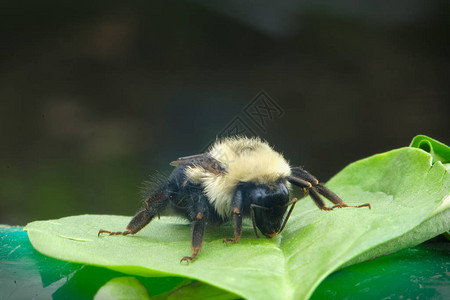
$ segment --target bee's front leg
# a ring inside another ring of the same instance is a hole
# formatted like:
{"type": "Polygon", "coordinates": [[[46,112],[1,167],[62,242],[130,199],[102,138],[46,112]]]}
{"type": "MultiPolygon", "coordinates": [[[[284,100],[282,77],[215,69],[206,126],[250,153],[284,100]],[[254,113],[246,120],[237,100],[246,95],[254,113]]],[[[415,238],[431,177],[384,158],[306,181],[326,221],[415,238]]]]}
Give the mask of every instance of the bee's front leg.
{"type": "Polygon", "coordinates": [[[241,237],[242,231],[242,214],[241,214],[243,206],[243,197],[241,189],[237,189],[233,198],[232,205],[232,218],[234,230],[234,239],[226,238],[222,241],[225,243],[231,242],[232,243],[237,243],[241,237]]]}

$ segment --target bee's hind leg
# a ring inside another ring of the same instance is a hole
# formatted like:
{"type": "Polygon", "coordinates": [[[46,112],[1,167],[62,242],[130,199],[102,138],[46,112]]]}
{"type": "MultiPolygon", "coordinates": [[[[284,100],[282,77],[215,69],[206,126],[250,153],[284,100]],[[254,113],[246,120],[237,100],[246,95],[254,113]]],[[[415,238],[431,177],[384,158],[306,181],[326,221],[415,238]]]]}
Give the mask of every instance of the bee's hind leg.
{"type": "Polygon", "coordinates": [[[147,209],[143,209],[136,214],[127,226],[125,231],[109,231],[101,229],[99,230],[98,235],[99,237],[101,233],[106,233],[110,235],[123,235],[134,234],[141,230],[143,228],[153,219],[154,215],[151,215],[149,211],[147,209]]]}
{"type": "Polygon", "coordinates": [[[143,228],[157,215],[159,216],[160,212],[164,209],[168,202],[169,198],[169,194],[167,188],[165,188],[153,194],[145,201],[145,208],[138,212],[133,218],[127,226],[125,231],[111,231],[100,229],[98,233],[98,236],[103,233],[106,233],[110,235],[122,235],[135,234],[143,228]]]}

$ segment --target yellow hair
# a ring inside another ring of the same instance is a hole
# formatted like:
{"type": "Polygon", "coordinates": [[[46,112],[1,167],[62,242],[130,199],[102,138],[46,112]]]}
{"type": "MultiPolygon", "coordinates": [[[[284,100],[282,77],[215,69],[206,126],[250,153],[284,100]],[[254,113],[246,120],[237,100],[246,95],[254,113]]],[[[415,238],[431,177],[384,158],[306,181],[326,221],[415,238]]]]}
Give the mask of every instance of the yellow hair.
{"type": "Polygon", "coordinates": [[[219,215],[228,217],[231,213],[231,204],[234,193],[237,186],[240,182],[252,182],[258,184],[263,184],[270,185],[274,183],[279,179],[291,175],[291,170],[289,164],[280,153],[275,151],[264,141],[258,138],[235,137],[224,139],[216,142],[211,148],[209,154],[220,162],[227,172],[215,174],[198,166],[188,167],[186,170],[186,179],[203,187],[210,202],[215,208],[219,215]]]}

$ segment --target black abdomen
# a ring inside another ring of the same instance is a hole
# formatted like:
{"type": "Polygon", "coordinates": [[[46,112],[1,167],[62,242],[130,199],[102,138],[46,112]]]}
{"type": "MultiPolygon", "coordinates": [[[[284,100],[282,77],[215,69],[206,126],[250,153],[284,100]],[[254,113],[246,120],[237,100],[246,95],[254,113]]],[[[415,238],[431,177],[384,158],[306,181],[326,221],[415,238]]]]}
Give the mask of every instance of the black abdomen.
{"type": "Polygon", "coordinates": [[[210,222],[216,223],[225,221],[217,213],[214,207],[205,194],[201,185],[192,183],[186,180],[185,172],[186,166],[177,166],[169,177],[168,185],[169,193],[169,203],[165,212],[181,216],[186,218],[191,221],[195,220],[197,216],[195,212],[204,211],[206,219],[210,222]]]}

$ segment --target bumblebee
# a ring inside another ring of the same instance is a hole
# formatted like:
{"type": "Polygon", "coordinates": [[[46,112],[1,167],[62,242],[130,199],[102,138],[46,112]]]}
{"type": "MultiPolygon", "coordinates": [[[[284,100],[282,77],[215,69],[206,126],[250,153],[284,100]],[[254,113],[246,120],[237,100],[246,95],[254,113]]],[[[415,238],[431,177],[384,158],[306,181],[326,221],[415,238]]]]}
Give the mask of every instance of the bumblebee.
{"type": "Polygon", "coordinates": [[[145,207],[132,218],[125,231],[114,231],[100,230],[98,234],[121,235],[135,234],[147,225],[154,217],[169,211],[173,211],[189,220],[192,224],[191,239],[192,255],[183,257],[180,262],[195,260],[202,247],[206,223],[222,223],[231,220],[234,228],[234,238],[224,238],[225,243],[237,243],[241,237],[243,218],[251,218],[255,235],[259,237],[258,230],[266,237],[271,238],[283,231],[298,199],[290,199],[291,184],[303,189],[304,194],[308,193],[319,209],[324,210],[346,207],[370,207],[370,203],[354,206],[348,205],[338,196],[301,167],[292,167],[281,154],[277,152],[266,142],[258,138],[230,137],[218,141],[205,153],[180,158],[170,163],[175,167],[168,180],[154,187],[145,199],[145,207]],[[320,194],[332,202],[333,206],[326,206],[320,194]]]}

